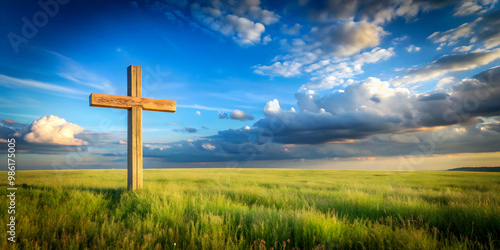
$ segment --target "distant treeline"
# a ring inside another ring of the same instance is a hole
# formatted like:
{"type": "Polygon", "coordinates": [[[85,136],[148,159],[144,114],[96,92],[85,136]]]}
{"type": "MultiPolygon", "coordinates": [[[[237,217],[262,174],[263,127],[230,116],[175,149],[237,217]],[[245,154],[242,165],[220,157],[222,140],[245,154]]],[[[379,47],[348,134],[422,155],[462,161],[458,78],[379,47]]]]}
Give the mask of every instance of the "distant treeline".
{"type": "Polygon", "coordinates": [[[484,172],[500,172],[500,167],[463,167],[459,168],[450,169],[447,171],[467,171],[484,172]]]}

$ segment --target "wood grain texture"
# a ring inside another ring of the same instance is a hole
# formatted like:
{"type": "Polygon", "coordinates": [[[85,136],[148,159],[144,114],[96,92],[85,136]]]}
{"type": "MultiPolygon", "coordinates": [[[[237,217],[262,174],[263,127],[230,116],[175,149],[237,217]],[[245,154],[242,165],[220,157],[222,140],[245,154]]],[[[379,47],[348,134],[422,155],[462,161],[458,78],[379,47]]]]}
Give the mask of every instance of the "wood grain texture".
{"type": "MultiPolygon", "coordinates": [[[[128,97],[125,99],[118,99],[114,98],[114,102],[128,105],[132,105],[128,111],[128,155],[128,190],[137,190],[142,188],[143,178],[142,174],[143,164],[142,130],[142,110],[143,103],[141,86],[142,82],[141,67],[137,66],[131,65],[127,69],[127,81],[128,97]]],[[[105,98],[101,98],[103,101],[105,98]]]]}
{"type": "Polygon", "coordinates": [[[128,141],[127,146],[128,150],[127,154],[128,158],[128,190],[134,190],[141,189],[143,185],[143,161],[142,126],[142,107],[133,107],[128,110],[128,141]]]}
{"type": "Polygon", "coordinates": [[[168,112],[176,112],[176,101],[145,98],[125,96],[111,95],[91,93],[90,97],[90,106],[111,108],[128,109],[132,107],[137,106],[142,107],[143,110],[155,111],[168,112]]]}
{"type": "Polygon", "coordinates": [[[128,96],[135,97],[142,97],[142,69],[140,66],[130,65],[127,69],[127,80],[128,96]]]}

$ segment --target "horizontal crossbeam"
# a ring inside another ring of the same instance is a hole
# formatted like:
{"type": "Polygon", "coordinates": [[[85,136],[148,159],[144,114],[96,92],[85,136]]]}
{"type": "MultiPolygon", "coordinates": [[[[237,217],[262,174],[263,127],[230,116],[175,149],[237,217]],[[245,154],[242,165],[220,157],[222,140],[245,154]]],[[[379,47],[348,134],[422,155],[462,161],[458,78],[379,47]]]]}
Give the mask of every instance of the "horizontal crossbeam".
{"type": "Polygon", "coordinates": [[[169,112],[176,112],[176,101],[136,97],[126,96],[111,95],[101,94],[92,93],[89,98],[90,106],[111,108],[128,109],[135,107],[142,107],[142,110],[156,111],[169,112]]]}

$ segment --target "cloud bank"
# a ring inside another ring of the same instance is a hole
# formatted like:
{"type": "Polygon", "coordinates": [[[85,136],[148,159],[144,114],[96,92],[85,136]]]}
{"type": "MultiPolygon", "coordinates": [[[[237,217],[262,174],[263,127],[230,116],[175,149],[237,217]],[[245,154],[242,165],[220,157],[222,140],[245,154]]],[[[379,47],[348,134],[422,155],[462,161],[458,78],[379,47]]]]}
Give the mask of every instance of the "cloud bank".
{"type": "Polygon", "coordinates": [[[410,154],[421,144],[433,140],[434,131],[439,131],[441,138],[447,138],[433,147],[432,154],[445,154],[463,152],[494,152],[500,150],[500,145],[494,141],[500,139],[498,115],[500,117],[500,67],[494,67],[474,76],[460,81],[448,79],[447,88],[413,95],[407,88],[393,87],[388,83],[375,78],[370,78],[350,84],[344,90],[322,95],[311,90],[299,91],[296,95],[298,110],[293,109],[285,110],[281,108],[278,100],[268,101],[263,110],[265,117],[249,127],[221,131],[215,135],[192,141],[182,141],[166,150],[148,150],[145,155],[153,157],[161,157],[169,161],[183,161],[183,157],[196,161],[209,161],[293,159],[316,159],[334,157],[364,157],[406,155],[410,154]],[[208,144],[213,146],[207,151],[208,144]]]}

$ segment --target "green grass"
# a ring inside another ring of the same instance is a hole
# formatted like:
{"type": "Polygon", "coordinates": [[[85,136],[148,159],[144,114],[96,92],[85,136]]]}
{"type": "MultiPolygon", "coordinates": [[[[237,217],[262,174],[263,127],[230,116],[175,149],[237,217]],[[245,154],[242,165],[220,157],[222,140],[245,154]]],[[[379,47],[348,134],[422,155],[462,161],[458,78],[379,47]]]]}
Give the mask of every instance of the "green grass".
{"type": "MultiPolygon", "coordinates": [[[[12,248],[17,249],[58,248],[67,249],[86,248],[109,249],[119,248],[206,249],[314,249],[350,248],[367,249],[491,249],[500,247],[500,173],[448,172],[417,172],[235,169],[180,169],[176,170],[144,170],[144,190],[133,192],[126,191],[126,170],[38,171],[17,171],[16,176],[18,190],[16,198],[17,242],[12,244],[2,237],[0,249],[12,248]]],[[[5,177],[0,180],[1,190],[0,208],[7,212],[6,186],[7,172],[0,172],[5,177]]],[[[2,211],[1,218],[4,225],[8,222],[8,214],[2,211]]]]}

